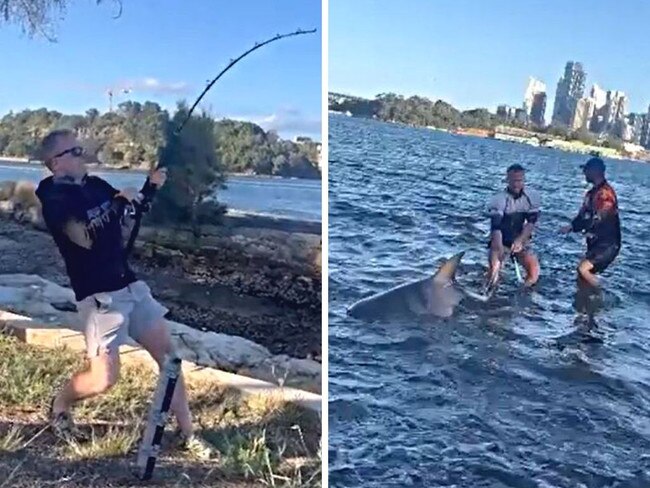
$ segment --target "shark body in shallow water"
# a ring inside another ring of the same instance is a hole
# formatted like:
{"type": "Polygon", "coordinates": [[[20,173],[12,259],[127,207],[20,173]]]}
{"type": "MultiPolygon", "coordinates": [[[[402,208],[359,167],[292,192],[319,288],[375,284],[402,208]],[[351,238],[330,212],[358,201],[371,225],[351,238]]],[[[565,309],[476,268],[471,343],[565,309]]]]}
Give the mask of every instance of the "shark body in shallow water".
{"type": "Polygon", "coordinates": [[[404,316],[408,315],[425,317],[429,316],[446,318],[452,315],[455,308],[465,296],[474,296],[457,287],[455,281],[455,275],[465,251],[463,251],[444,261],[433,275],[414,281],[408,282],[360,300],[349,307],[347,311],[350,316],[361,319],[374,320],[394,316],[404,316]]]}

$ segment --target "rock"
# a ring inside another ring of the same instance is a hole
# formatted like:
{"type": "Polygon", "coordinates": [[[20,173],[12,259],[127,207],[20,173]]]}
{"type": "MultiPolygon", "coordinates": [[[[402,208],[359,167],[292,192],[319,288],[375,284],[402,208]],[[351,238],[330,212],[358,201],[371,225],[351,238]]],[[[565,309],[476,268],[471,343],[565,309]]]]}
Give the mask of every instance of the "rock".
{"type": "Polygon", "coordinates": [[[183,356],[200,365],[214,367],[228,371],[244,374],[266,381],[289,386],[293,385],[305,387],[312,391],[321,392],[321,365],[314,360],[292,358],[286,355],[280,355],[272,356],[267,348],[241,337],[211,332],[202,332],[179,323],[170,321],[176,346],[183,356]]]}
{"type": "Polygon", "coordinates": [[[58,310],[51,305],[52,303],[75,302],[73,290],[62,287],[35,275],[14,274],[12,275],[0,275],[0,309],[7,310],[30,317],[35,320],[45,323],[55,323],[76,330],[81,330],[77,314],[58,310]]]}
{"type": "Polygon", "coordinates": [[[245,338],[212,332],[202,332],[177,322],[169,321],[172,334],[178,340],[178,344],[186,349],[196,358],[200,358],[201,364],[217,367],[232,371],[236,371],[243,367],[259,364],[271,357],[270,352],[262,346],[245,338]]]}
{"type": "Polygon", "coordinates": [[[14,202],[15,206],[26,210],[33,207],[40,208],[40,201],[35,193],[36,188],[35,184],[29,181],[17,181],[11,200],[14,202]]]}
{"type": "Polygon", "coordinates": [[[42,215],[40,202],[35,193],[36,186],[32,182],[26,181],[10,182],[12,181],[5,181],[0,184],[0,212],[10,216],[16,221],[20,223],[28,223],[41,230],[47,230],[42,215]]]}
{"type": "Polygon", "coordinates": [[[321,364],[313,360],[307,359],[303,359],[289,358],[289,369],[293,371],[302,375],[320,379],[322,369],[321,364]]]}
{"type": "Polygon", "coordinates": [[[183,258],[184,256],[183,252],[179,250],[175,249],[170,249],[160,246],[156,246],[153,250],[153,256],[157,257],[174,258],[183,258]]]}
{"type": "Polygon", "coordinates": [[[36,228],[43,231],[47,231],[47,227],[43,218],[41,208],[32,207],[28,210],[27,215],[27,220],[36,228]]]}
{"type": "Polygon", "coordinates": [[[4,202],[10,199],[14,193],[16,185],[16,182],[12,181],[2,181],[0,184],[0,200],[4,202]]]}
{"type": "Polygon", "coordinates": [[[251,373],[261,379],[281,385],[291,386],[296,385],[308,385],[309,389],[313,391],[320,391],[321,387],[321,374],[322,368],[320,364],[313,360],[292,358],[286,355],[276,355],[251,368],[251,373]]]}
{"type": "Polygon", "coordinates": [[[20,223],[26,223],[27,221],[26,214],[27,216],[26,212],[19,208],[15,210],[13,215],[14,219],[15,220],[20,223]]]}
{"type": "Polygon", "coordinates": [[[271,356],[270,352],[262,346],[256,343],[238,336],[231,336],[212,332],[204,333],[205,337],[202,343],[213,359],[224,362],[226,361],[234,368],[239,368],[253,364],[258,364],[271,356]]]}
{"type": "Polygon", "coordinates": [[[13,201],[7,200],[5,201],[0,201],[0,212],[1,212],[7,215],[13,215],[14,210],[15,206],[13,201]]]}
{"type": "MultiPolygon", "coordinates": [[[[185,331],[172,330],[172,340],[176,349],[178,354],[184,359],[189,360],[198,365],[205,366],[213,366],[214,361],[209,353],[205,348],[201,347],[201,343],[200,338],[194,337],[194,331],[185,331]]],[[[178,327],[174,327],[173,329],[178,329],[178,327]]],[[[175,324],[176,325],[183,325],[181,324],[175,324]]]]}
{"type": "MultiPolygon", "coordinates": [[[[182,358],[200,365],[212,367],[235,373],[249,373],[253,378],[289,385],[302,385],[313,391],[320,391],[321,375],[321,366],[313,360],[292,358],[285,355],[273,356],[267,348],[242,337],[198,330],[177,322],[169,321],[173,341],[182,358]]],[[[82,327],[77,313],[71,311],[76,302],[73,291],[35,275],[17,274],[0,275],[0,309],[27,316],[33,319],[36,324],[49,324],[53,327],[64,327],[82,332],[82,327]]],[[[129,345],[136,345],[135,341],[129,341],[129,345]]]]}

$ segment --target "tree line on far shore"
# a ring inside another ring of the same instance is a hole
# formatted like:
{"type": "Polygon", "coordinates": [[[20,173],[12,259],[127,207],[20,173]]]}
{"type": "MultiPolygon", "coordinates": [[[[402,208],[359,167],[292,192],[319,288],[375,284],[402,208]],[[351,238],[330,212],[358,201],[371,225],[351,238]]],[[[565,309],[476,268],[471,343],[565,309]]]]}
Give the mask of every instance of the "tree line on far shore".
{"type": "Polygon", "coordinates": [[[44,109],[7,115],[0,122],[0,147],[5,155],[35,157],[39,140],[51,129],[65,127],[77,130],[80,138],[88,137],[106,144],[104,151],[112,163],[149,169],[157,165],[168,169],[168,183],[158,191],[150,212],[144,218],[144,222],[190,224],[198,237],[200,224],[219,225],[227,207],[218,200],[218,192],[226,186],[227,170],[240,171],[252,168],[260,174],[297,174],[310,177],[317,170],[311,164],[315,143],[308,141],[298,144],[283,140],[251,123],[230,121],[218,121],[205,112],[191,115],[188,119],[189,110],[186,102],[180,102],[171,117],[156,104],[148,102],[142,105],[126,101],[117,112],[101,115],[95,110],[89,110],[85,116],[66,116],[44,109]],[[183,130],[175,132],[184,120],[183,130]]]}
{"type": "MultiPolygon", "coordinates": [[[[0,156],[33,158],[40,139],[53,128],[67,127],[75,130],[81,138],[90,138],[101,145],[101,159],[106,165],[126,169],[148,169],[151,164],[156,164],[166,140],[166,129],[171,119],[169,112],[156,103],[148,101],[143,103],[127,101],[120,104],[115,111],[101,114],[94,108],[87,110],[85,114],[64,114],[44,108],[7,114],[0,119],[0,156]]],[[[319,160],[319,144],[308,138],[301,138],[296,142],[281,139],[274,131],[265,131],[254,123],[224,119],[220,120],[213,119],[214,151],[224,172],[303,178],[320,178],[319,160]]]]}
{"type": "Polygon", "coordinates": [[[623,149],[623,141],[613,136],[608,136],[604,139],[599,139],[597,135],[585,130],[573,131],[565,127],[539,127],[516,120],[505,120],[483,108],[461,111],[442,100],[433,101],[427,98],[416,96],[406,97],[392,93],[382,93],[371,99],[330,93],[328,99],[328,106],[330,110],[341,112],[349,112],[352,116],[374,118],[387,122],[394,122],[423,127],[430,126],[442,129],[453,130],[461,128],[467,129],[472,128],[477,129],[492,130],[499,126],[515,127],[568,140],[578,140],[586,144],[623,149]]]}

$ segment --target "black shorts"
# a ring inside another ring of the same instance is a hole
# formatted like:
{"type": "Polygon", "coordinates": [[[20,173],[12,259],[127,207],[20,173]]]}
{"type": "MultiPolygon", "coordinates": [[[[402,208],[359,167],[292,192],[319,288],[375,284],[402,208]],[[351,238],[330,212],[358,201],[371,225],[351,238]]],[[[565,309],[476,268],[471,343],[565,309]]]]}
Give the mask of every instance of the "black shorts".
{"type": "Polygon", "coordinates": [[[607,269],[619,254],[621,244],[613,243],[611,244],[599,245],[588,248],[585,258],[593,264],[592,273],[601,273],[607,269]]]}

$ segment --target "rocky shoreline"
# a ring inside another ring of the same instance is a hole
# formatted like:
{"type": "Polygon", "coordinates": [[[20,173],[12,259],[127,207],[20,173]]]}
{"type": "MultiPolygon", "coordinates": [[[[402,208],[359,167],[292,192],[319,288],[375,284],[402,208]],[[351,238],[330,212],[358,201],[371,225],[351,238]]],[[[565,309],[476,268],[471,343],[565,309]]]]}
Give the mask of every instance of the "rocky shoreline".
{"type": "MultiPolygon", "coordinates": [[[[199,330],[239,336],[262,345],[272,353],[321,361],[321,312],[320,225],[241,215],[228,217],[222,226],[206,228],[198,239],[190,237],[191,231],[181,228],[142,227],[131,261],[133,268],[140,277],[148,282],[154,294],[170,311],[168,318],[199,330]]],[[[5,182],[0,190],[0,274],[35,274],[62,286],[69,286],[63,262],[49,234],[45,231],[32,184],[5,182]]]]}

